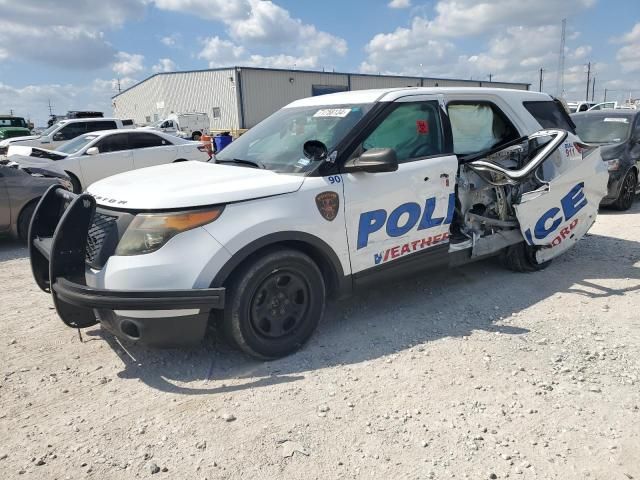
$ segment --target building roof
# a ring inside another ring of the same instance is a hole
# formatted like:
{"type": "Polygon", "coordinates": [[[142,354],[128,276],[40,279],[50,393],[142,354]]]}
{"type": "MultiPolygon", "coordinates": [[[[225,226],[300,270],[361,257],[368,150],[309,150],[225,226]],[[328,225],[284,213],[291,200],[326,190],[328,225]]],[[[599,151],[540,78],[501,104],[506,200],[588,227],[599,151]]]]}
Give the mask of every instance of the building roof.
{"type": "Polygon", "coordinates": [[[112,97],[114,99],[130,90],[135,88],[149,80],[155,77],[160,76],[217,71],[234,70],[252,70],[263,71],[288,72],[292,74],[297,73],[328,74],[332,75],[345,76],[375,77],[382,78],[398,78],[433,81],[450,81],[473,82],[479,82],[490,85],[493,83],[502,84],[520,85],[529,88],[530,83],[508,82],[493,82],[480,80],[453,78],[446,78],[422,76],[370,74],[351,72],[341,72],[329,71],[290,69],[269,68],[244,66],[229,66],[225,67],[168,72],[158,72],[122,91],[112,97]]]}

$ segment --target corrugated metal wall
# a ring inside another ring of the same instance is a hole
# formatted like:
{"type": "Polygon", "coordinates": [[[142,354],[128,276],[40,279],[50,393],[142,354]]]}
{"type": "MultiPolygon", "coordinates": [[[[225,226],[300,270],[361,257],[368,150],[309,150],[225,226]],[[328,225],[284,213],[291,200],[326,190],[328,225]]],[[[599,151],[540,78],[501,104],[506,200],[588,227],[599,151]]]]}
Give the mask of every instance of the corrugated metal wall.
{"type": "Polygon", "coordinates": [[[251,128],[268,116],[294,100],[312,96],[312,89],[313,85],[348,87],[348,79],[346,75],[318,72],[280,71],[241,68],[240,72],[242,84],[243,107],[245,128],[251,128]]]}
{"type": "Polygon", "coordinates": [[[373,89],[382,88],[391,88],[414,87],[421,86],[421,82],[420,79],[408,77],[384,77],[378,76],[356,75],[351,75],[351,89],[354,90],[373,89]]]}
{"type": "Polygon", "coordinates": [[[211,129],[234,129],[239,127],[239,122],[236,98],[236,82],[234,69],[217,70],[173,73],[158,75],[124,92],[114,99],[114,111],[116,116],[120,118],[133,118],[137,124],[145,124],[156,119],[162,119],[171,113],[206,112],[209,116],[211,129]],[[220,118],[214,118],[214,108],[220,108],[220,118]]]}

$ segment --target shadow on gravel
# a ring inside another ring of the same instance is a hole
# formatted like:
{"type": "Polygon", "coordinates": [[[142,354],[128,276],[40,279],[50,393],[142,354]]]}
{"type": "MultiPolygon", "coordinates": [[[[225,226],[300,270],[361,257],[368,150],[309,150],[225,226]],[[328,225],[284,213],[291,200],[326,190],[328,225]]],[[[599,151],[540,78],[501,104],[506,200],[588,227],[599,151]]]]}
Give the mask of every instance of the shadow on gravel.
{"type": "MultiPolygon", "coordinates": [[[[364,291],[347,300],[333,303],[328,306],[323,323],[307,345],[299,352],[286,358],[270,362],[256,361],[228,347],[211,336],[202,345],[190,350],[151,350],[133,345],[121,345],[113,336],[97,328],[85,333],[101,337],[110,344],[122,359],[125,368],[118,374],[122,378],[139,379],[150,387],[166,392],[185,394],[214,394],[298,381],[308,372],[333,366],[356,364],[399,352],[411,347],[449,337],[465,337],[478,330],[514,336],[514,341],[525,343],[531,340],[522,335],[529,331],[517,326],[518,317],[512,317],[509,323],[514,326],[499,325],[499,320],[526,309],[551,296],[576,294],[594,298],[620,296],[629,291],[640,289],[640,268],[634,266],[640,257],[640,243],[597,235],[588,235],[573,249],[559,258],[545,271],[531,274],[518,274],[504,270],[492,259],[460,268],[431,272],[364,291]],[[610,286],[614,279],[629,279],[634,285],[619,289],[610,286]]],[[[565,323],[579,321],[578,316],[564,316],[556,320],[565,323]]]]}
{"type": "Polygon", "coordinates": [[[6,236],[0,235],[0,264],[6,261],[8,261],[28,257],[28,250],[26,246],[10,237],[6,236]]]}

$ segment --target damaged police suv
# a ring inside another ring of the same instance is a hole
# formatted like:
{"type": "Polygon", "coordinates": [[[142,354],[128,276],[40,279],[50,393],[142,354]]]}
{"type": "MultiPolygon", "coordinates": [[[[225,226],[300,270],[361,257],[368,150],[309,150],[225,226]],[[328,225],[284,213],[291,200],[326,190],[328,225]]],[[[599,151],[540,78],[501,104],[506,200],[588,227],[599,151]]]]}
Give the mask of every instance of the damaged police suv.
{"type": "Polygon", "coordinates": [[[33,274],[40,288],[50,293],[60,318],[70,327],[83,328],[99,323],[120,338],[153,346],[179,345],[202,340],[209,320],[214,320],[229,339],[247,353],[264,360],[287,355],[301,346],[311,335],[323,315],[327,296],[344,296],[365,282],[430,268],[462,264],[497,254],[508,268],[523,272],[539,270],[582,238],[596,219],[598,206],[607,188],[607,169],[598,148],[583,144],[574,133],[574,126],[558,102],[546,94],[523,91],[477,88],[405,88],[337,93],[295,101],[260,123],[218,154],[214,163],[188,162],[137,170],[99,181],[78,196],[54,185],[40,201],[30,227],[30,252],[33,274]]]}

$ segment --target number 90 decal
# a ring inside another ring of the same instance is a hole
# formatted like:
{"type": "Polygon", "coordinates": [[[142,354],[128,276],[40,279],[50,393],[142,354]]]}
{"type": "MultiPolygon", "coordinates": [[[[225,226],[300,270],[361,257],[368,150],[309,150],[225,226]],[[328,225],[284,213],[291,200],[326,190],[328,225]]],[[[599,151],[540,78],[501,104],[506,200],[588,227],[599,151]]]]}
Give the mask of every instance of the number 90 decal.
{"type": "Polygon", "coordinates": [[[340,175],[335,175],[331,176],[328,176],[327,178],[330,184],[337,184],[341,183],[342,180],[340,175]]]}

